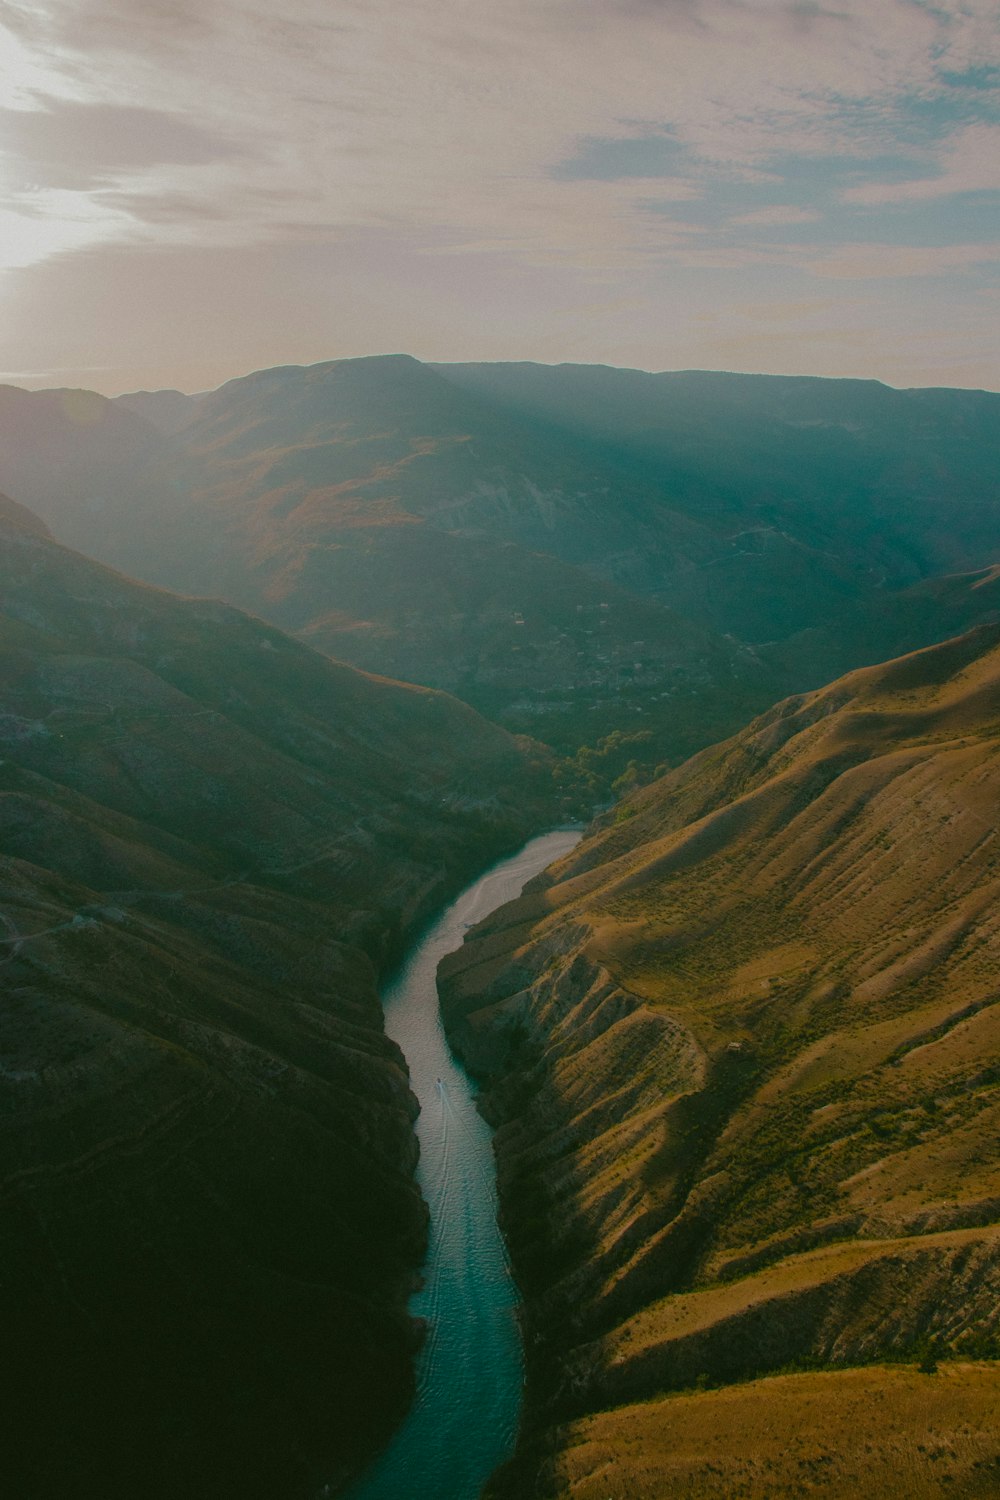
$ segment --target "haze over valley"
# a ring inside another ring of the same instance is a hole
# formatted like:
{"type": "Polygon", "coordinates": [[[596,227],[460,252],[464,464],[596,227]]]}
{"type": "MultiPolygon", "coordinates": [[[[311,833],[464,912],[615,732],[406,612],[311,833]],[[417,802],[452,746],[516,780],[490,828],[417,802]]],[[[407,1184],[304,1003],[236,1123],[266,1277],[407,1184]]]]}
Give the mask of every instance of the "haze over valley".
{"type": "Polygon", "coordinates": [[[0,1498],[16,1500],[987,1500],[1000,1494],[1000,865],[1000,10],[990,0],[418,0],[0,1],[0,1498]]]}
{"type": "Polygon", "coordinates": [[[581,367],[427,365],[399,355],[262,371],[195,398],[162,391],[108,401],[94,393],[0,391],[0,483],[43,516],[59,539],[138,577],[188,593],[220,595],[358,667],[449,690],[511,730],[536,735],[569,755],[617,730],[647,735],[631,756],[649,772],[732,730],[782,693],[813,687],[850,667],[932,642],[993,615],[1000,398],[987,392],[895,391],[873,382],[645,372],[581,367]]]}

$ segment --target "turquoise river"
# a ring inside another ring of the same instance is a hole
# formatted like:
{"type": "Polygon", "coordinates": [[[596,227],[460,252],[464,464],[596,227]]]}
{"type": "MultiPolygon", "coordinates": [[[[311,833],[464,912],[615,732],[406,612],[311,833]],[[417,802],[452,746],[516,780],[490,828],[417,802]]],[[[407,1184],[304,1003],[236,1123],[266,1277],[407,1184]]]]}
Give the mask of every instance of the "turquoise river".
{"type": "Polygon", "coordinates": [[[499,862],[473,882],[422,937],[383,996],[387,1030],[403,1050],[421,1109],[416,1128],[420,1145],[419,1184],[431,1210],[430,1242],[422,1289],[411,1299],[411,1313],[427,1322],[427,1336],[419,1358],[417,1396],[411,1412],[380,1459],[349,1492],[349,1500],[476,1500],[491,1472],[509,1455],[515,1438],[522,1396],[523,1362],[517,1316],[517,1295],[496,1217],[496,1196],[491,1131],[475,1108],[475,1087],[449,1050],[440,1019],[435,976],[442,957],[460,946],[467,929],[519,894],[526,882],[574,846],[581,834],[567,828],[536,837],[517,854],[499,862]]]}

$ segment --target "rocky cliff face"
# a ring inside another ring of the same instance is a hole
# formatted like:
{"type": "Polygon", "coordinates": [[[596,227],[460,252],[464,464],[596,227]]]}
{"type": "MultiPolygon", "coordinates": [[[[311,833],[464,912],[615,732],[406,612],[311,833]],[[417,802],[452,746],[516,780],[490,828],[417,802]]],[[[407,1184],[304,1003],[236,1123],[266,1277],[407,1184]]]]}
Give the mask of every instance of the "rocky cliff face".
{"type": "Polygon", "coordinates": [[[823,1494],[851,1494],[880,1425],[857,1412],[875,1387],[897,1450],[896,1475],[885,1474],[884,1494],[987,1493],[997,1454],[992,1416],[1000,1331],[1000,1181],[996,959],[1000,943],[995,808],[1000,785],[1000,632],[991,627],[780,704],[731,741],[703,753],[617,810],[537,887],[476,930],[441,972],[446,1018],[456,1043],[488,1081],[484,1105],[496,1122],[503,1213],[524,1287],[530,1376],[528,1422],[519,1460],[497,1486],[501,1495],[796,1495],[814,1459],[823,1494]],[[930,1459],[918,1382],[949,1381],[930,1459]],[[822,1417],[785,1451],[757,1431],[787,1430],[822,1404],[822,1417]],[[756,1419],[719,1437],[723,1410],[742,1420],[756,1419]]]}
{"type": "Polygon", "coordinates": [[[346,1476],[384,1438],[409,1401],[414,1337],[404,1302],[424,1245],[425,1210],[412,1182],[414,1104],[401,1054],[384,1036],[375,977],[406,934],[469,871],[519,838],[540,814],[547,771],[526,748],[446,696],[367,677],[332,663],[231,607],[148,590],[55,545],[30,514],[4,500],[0,505],[0,1220],[5,1392],[0,1408],[0,1471],[6,1492],[17,1496],[294,1497],[346,1476]]]}

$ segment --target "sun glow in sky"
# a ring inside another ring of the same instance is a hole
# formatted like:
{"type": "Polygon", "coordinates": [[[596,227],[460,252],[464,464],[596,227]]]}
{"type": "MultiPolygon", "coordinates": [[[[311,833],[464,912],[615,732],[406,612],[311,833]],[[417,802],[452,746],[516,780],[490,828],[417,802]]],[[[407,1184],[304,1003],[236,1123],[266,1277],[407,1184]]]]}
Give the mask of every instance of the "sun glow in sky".
{"type": "Polygon", "coordinates": [[[873,376],[898,384],[1000,385],[1000,6],[996,0],[445,0],[288,0],[279,10],[245,0],[37,0],[0,0],[0,376],[27,384],[82,384],[113,392],[141,385],[201,388],[254,367],[397,349],[431,359],[535,359],[873,376]]]}

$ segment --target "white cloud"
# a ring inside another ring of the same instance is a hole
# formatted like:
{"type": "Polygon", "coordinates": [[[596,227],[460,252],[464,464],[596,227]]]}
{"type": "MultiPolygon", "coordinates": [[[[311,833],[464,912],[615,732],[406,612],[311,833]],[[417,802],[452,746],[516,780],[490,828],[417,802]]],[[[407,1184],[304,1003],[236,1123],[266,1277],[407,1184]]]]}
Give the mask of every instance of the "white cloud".
{"type": "Polygon", "coordinates": [[[831,279],[859,280],[942,276],[979,266],[1000,263],[1000,241],[982,244],[955,244],[943,246],[904,246],[889,244],[858,244],[841,246],[833,253],[811,260],[808,268],[815,275],[831,279]]]}
{"type": "Polygon", "coordinates": [[[47,67],[44,57],[36,53],[0,20],[0,97],[8,108],[30,107],[34,92],[45,88],[51,80],[51,70],[47,67]]]}
{"type": "Polygon", "coordinates": [[[48,90],[97,104],[153,110],[244,145],[245,156],[217,170],[195,164],[117,170],[107,234],[119,235],[127,211],[152,238],[211,244],[268,238],[288,228],[386,226],[417,234],[447,229],[460,242],[492,242],[498,219],[510,253],[549,254],[560,244],[571,259],[648,243],[643,203],[651,186],[600,183],[573,196],[547,174],[583,138],[633,135],[653,124],[669,124],[697,160],[697,180],[664,182],[658,196],[689,197],[717,172],[752,182],[773,153],[859,151],[858,130],[841,118],[844,99],[887,99],[904,90],[930,88],[950,31],[931,12],[900,0],[846,0],[836,11],[770,0],[570,5],[529,0],[382,0],[293,0],[277,15],[245,0],[207,0],[199,7],[162,0],[152,7],[98,0],[43,0],[21,13],[22,32],[49,68],[48,90]],[[160,202],[190,205],[187,217],[160,213],[160,202]]]}
{"type": "Polygon", "coordinates": [[[22,208],[0,205],[0,273],[33,265],[51,256],[92,247],[106,241],[111,233],[120,231],[126,235],[131,231],[131,222],[126,215],[110,215],[94,205],[87,194],[62,191],[50,191],[21,195],[22,208]]]}
{"type": "MultiPolygon", "coordinates": [[[[69,283],[69,252],[101,248],[117,267],[140,253],[162,270],[169,259],[227,292],[211,358],[218,362],[324,356],[310,311],[301,315],[305,354],[287,346],[287,289],[261,294],[261,266],[296,267],[302,247],[323,246],[343,281],[327,273],[309,289],[332,313],[328,328],[352,327],[352,352],[363,352],[365,331],[383,347],[515,357],[539,329],[536,353],[661,363],[650,327],[689,328],[693,308],[743,302],[770,284],[791,300],[815,284],[946,275],[966,286],[994,248],[973,243],[984,231],[954,226],[954,244],[940,249],[886,245],[837,244],[837,203],[817,211],[820,158],[849,161],[858,175],[839,214],[844,223],[862,206],[930,202],[943,194],[996,184],[997,126],[973,125],[920,146],[928,173],[908,183],[865,183],[871,160],[914,152],[906,108],[919,100],[931,120],[945,74],[1000,60],[995,0],[826,0],[348,0],[143,0],[0,0],[0,68],[9,65],[3,101],[35,116],[0,138],[0,269],[40,264],[38,277],[11,272],[22,298],[69,283]],[[675,141],[661,177],[567,178],[552,168],[579,158],[588,141],[675,141]],[[620,336],[606,307],[648,305],[620,336]],[[827,247],[795,242],[795,226],[821,222],[827,247]],[[124,139],[130,123],[143,122],[143,142],[124,139]],[[78,122],[86,138],[58,150],[78,122]],[[247,333],[237,357],[232,351],[235,326],[247,333]],[[462,313],[451,311],[461,281],[462,313]]],[[[174,285],[157,297],[157,337],[197,337],[211,310],[189,327],[174,285]]],[[[149,345],[150,295],[142,291],[127,306],[137,329],[128,353],[149,345]]],[[[40,315],[24,318],[23,346],[2,355],[7,365],[30,368],[40,315]]],[[[79,334],[78,362],[104,358],[96,343],[115,309],[79,334]]],[[[692,334],[684,360],[699,362],[692,334]]]]}
{"type": "Polygon", "coordinates": [[[889,183],[876,182],[863,184],[845,191],[842,199],[849,203],[879,206],[888,204],[924,201],[964,192],[1000,191],[1000,125],[981,123],[960,130],[941,148],[936,175],[889,183]]]}
{"type": "Polygon", "coordinates": [[[776,205],[733,216],[728,221],[731,225],[753,227],[786,226],[820,221],[822,216],[818,211],[789,205],[776,205]]]}

